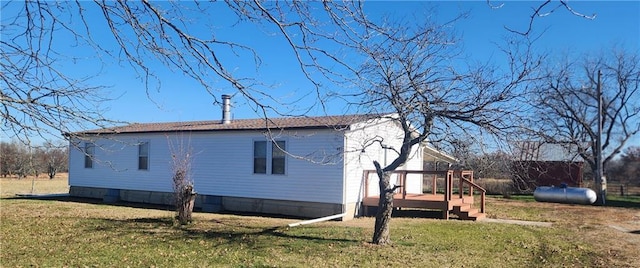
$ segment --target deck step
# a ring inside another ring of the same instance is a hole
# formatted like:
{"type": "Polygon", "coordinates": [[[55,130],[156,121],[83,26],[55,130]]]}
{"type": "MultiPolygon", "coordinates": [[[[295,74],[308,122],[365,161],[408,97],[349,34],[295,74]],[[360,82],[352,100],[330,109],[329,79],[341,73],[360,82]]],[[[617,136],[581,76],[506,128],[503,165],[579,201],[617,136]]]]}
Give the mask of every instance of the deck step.
{"type": "Polygon", "coordinates": [[[480,220],[486,218],[486,215],[487,214],[478,212],[467,216],[464,220],[470,220],[475,221],[480,220]]]}
{"type": "Polygon", "coordinates": [[[471,204],[463,204],[459,205],[454,205],[453,208],[453,212],[456,214],[458,214],[464,211],[469,211],[471,208],[471,204]]]}
{"type": "Polygon", "coordinates": [[[486,217],[486,213],[481,213],[478,209],[474,208],[471,208],[471,204],[462,204],[460,205],[455,205],[452,212],[458,216],[461,220],[470,220],[474,221],[485,218],[486,217]]]}

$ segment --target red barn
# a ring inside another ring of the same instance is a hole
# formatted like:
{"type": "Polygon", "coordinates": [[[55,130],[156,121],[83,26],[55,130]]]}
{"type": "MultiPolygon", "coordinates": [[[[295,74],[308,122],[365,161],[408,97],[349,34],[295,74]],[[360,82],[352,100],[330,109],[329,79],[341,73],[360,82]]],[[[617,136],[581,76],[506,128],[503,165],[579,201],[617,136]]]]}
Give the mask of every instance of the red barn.
{"type": "Polygon", "coordinates": [[[573,187],[582,187],[583,179],[583,169],[584,163],[573,146],[568,143],[546,143],[538,141],[525,141],[516,143],[516,157],[511,165],[511,170],[521,189],[534,189],[538,186],[558,186],[562,184],[573,187]]]}

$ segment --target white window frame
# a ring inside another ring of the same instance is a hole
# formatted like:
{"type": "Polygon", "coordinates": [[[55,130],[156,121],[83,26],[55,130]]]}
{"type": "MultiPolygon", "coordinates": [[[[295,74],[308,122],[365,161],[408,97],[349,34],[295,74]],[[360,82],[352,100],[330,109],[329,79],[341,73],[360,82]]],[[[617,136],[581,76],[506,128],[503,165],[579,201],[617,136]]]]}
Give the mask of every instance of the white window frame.
{"type": "Polygon", "coordinates": [[[137,162],[138,170],[145,171],[151,170],[150,169],[150,142],[148,141],[139,141],[137,148],[136,146],[138,153],[137,158],[137,162]],[[144,168],[141,167],[141,159],[142,157],[146,157],[146,167],[144,168]],[[146,143],[146,155],[142,155],[141,152],[142,146],[145,145],[146,143]]]}
{"type": "Polygon", "coordinates": [[[269,174],[269,166],[268,162],[269,158],[269,144],[267,141],[261,140],[253,140],[252,145],[252,173],[255,174],[269,174]],[[256,146],[258,142],[264,143],[265,144],[264,157],[264,172],[256,172],[256,166],[257,168],[256,161],[257,157],[256,156],[257,151],[256,150],[256,146]]]}
{"type": "Polygon", "coordinates": [[[257,139],[252,141],[252,174],[259,175],[286,175],[288,168],[288,158],[286,153],[288,141],[283,139],[271,140],[259,140],[257,139]],[[265,147],[266,154],[265,159],[265,172],[256,172],[256,142],[264,142],[266,146],[265,147]],[[284,142],[283,155],[283,165],[284,165],[282,173],[273,173],[274,159],[274,150],[278,150],[278,147],[274,144],[277,142],[284,142]]]}

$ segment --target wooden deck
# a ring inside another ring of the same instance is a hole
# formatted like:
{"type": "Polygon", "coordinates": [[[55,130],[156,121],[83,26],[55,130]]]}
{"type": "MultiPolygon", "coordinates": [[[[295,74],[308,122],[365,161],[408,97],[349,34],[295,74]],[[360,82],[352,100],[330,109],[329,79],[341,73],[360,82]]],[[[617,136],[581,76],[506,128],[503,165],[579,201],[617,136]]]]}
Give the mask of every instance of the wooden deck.
{"type": "MultiPolygon", "coordinates": [[[[394,171],[397,175],[397,182],[401,186],[394,195],[394,199],[393,204],[394,208],[418,208],[440,210],[444,219],[449,219],[450,212],[456,215],[461,219],[468,220],[477,220],[485,217],[485,190],[473,182],[473,171],[456,171],[452,170],[442,171],[428,171],[406,170],[404,171],[394,171]],[[417,174],[422,175],[422,181],[423,187],[420,193],[407,193],[407,174],[417,174]],[[475,201],[474,192],[480,194],[480,209],[472,208],[475,201]],[[428,190],[426,193],[424,189],[428,190]]],[[[369,182],[374,180],[377,185],[377,177],[375,171],[365,171],[363,176],[365,180],[365,196],[362,203],[366,213],[368,207],[377,207],[379,202],[379,198],[378,194],[369,194],[369,182]],[[371,180],[372,176],[376,178],[371,180]]]]}

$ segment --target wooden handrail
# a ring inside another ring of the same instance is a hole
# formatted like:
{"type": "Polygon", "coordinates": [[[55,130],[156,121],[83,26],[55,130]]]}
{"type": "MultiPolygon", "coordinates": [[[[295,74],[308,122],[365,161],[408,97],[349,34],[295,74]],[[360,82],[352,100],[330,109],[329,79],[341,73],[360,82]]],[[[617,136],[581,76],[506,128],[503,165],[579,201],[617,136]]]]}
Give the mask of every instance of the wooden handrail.
{"type": "Polygon", "coordinates": [[[471,181],[466,179],[462,176],[460,176],[461,183],[463,181],[470,185],[470,187],[475,188],[476,188],[481,191],[481,197],[480,212],[483,213],[485,212],[485,200],[486,190],[477,184],[471,181]]]}
{"type": "MultiPolygon", "coordinates": [[[[473,171],[469,170],[460,170],[459,173],[458,172],[460,178],[465,178],[465,176],[467,176],[471,179],[467,180],[468,181],[473,182],[473,171]]],[[[459,180],[459,197],[462,198],[463,198],[464,194],[464,182],[463,180],[459,180]]],[[[473,187],[469,187],[469,191],[468,194],[470,197],[473,196],[473,187]]]]}
{"type": "MultiPolygon", "coordinates": [[[[392,171],[389,172],[393,173],[399,173],[418,174],[428,174],[445,175],[447,174],[449,170],[441,171],[433,171],[415,170],[396,170],[392,171]]],[[[374,170],[364,170],[362,171],[369,172],[377,172],[374,170]]]]}

